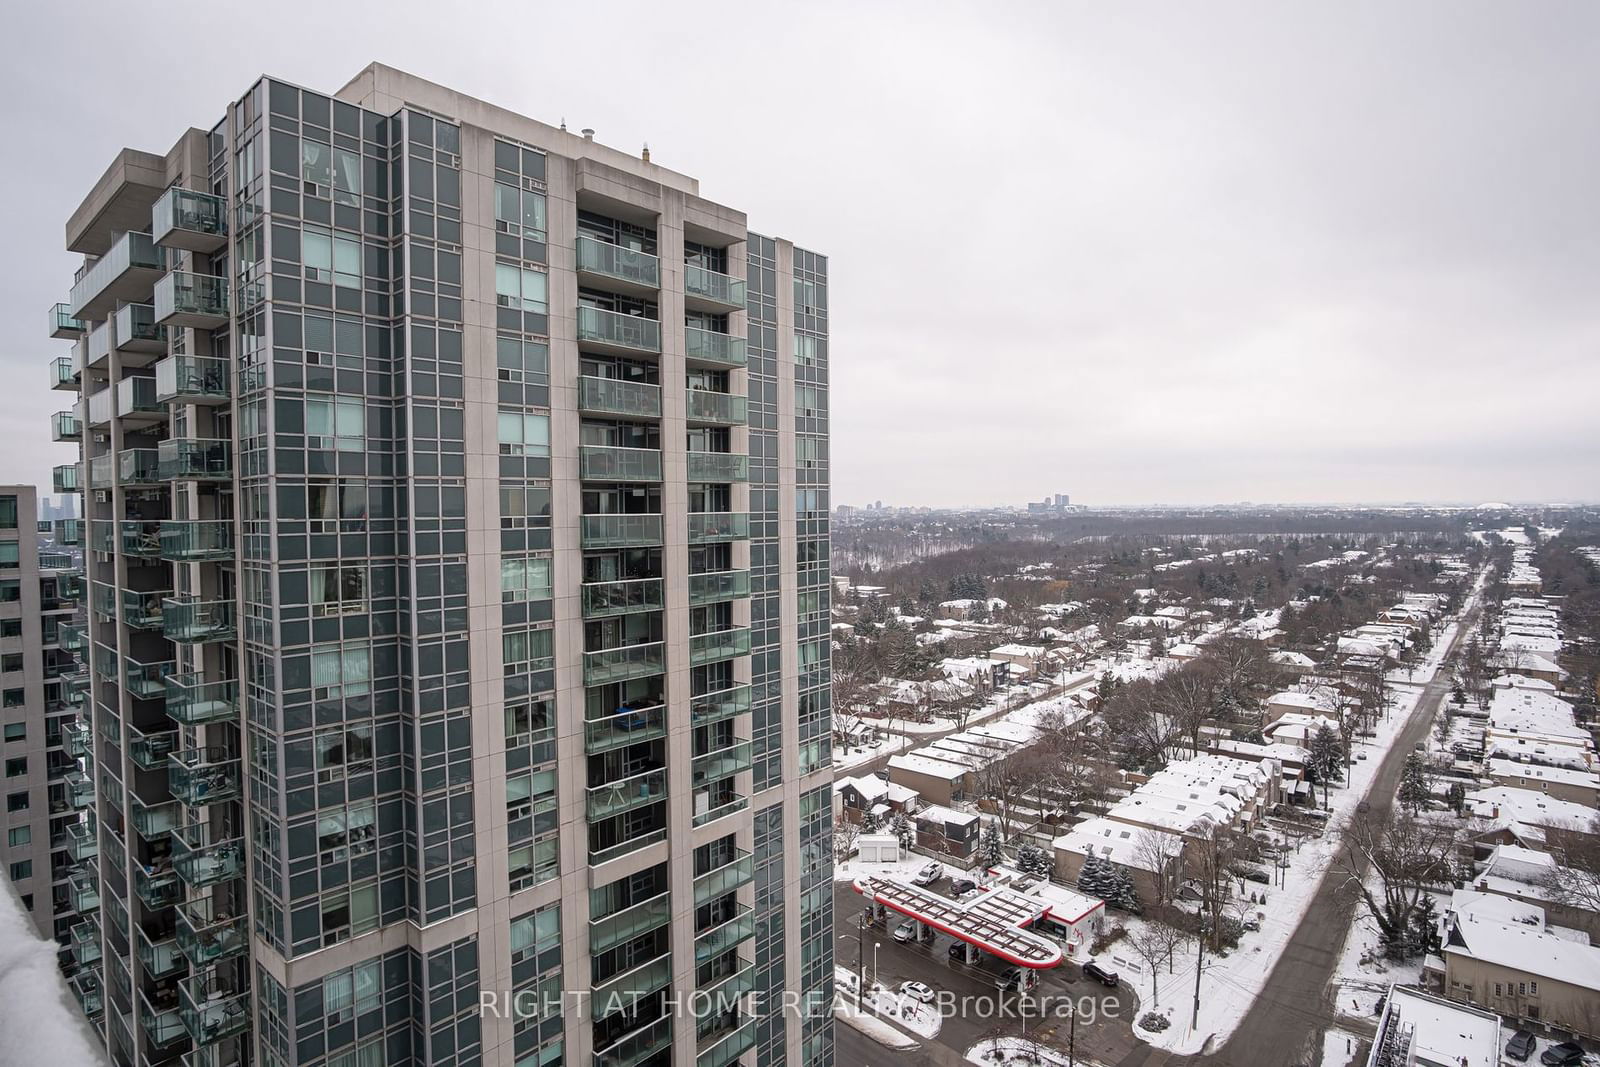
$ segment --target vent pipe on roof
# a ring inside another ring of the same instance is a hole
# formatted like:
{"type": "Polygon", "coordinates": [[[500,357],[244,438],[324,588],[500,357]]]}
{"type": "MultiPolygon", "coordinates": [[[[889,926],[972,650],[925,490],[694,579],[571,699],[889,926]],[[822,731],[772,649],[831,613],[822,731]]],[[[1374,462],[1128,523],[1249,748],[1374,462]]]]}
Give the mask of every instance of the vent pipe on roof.
{"type": "Polygon", "coordinates": [[[650,163],[650,150],[647,142],[643,144],[641,155],[642,162],[650,163]]]}
{"type": "Polygon", "coordinates": [[[582,135],[586,141],[593,141],[595,131],[591,128],[585,128],[581,130],[582,135]]]}

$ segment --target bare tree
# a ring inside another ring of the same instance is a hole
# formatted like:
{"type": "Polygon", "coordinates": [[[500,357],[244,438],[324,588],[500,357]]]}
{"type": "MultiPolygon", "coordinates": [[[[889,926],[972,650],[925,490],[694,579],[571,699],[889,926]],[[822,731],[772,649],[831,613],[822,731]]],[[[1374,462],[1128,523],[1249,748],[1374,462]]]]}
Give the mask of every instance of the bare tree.
{"type": "Polygon", "coordinates": [[[1168,935],[1170,928],[1163,922],[1151,918],[1143,921],[1129,934],[1128,941],[1136,953],[1147,965],[1151,982],[1151,1007],[1159,1008],[1158,985],[1158,967],[1164,959],[1170,960],[1175,949],[1168,935]]]}
{"type": "Polygon", "coordinates": [[[1177,835],[1154,830],[1145,830],[1137,840],[1134,854],[1139,868],[1147,872],[1152,915],[1176,904],[1183,879],[1183,839],[1177,835]]]}
{"type": "Polygon", "coordinates": [[[1172,724],[1175,733],[1188,738],[1191,754],[1199,755],[1200,739],[1205,724],[1210,718],[1215,696],[1215,688],[1209,670],[1193,665],[1162,677],[1155,683],[1155,704],[1159,714],[1164,715],[1172,724]]]}
{"type": "Polygon", "coordinates": [[[1048,758],[1037,749],[1025,749],[991,762],[979,770],[976,780],[979,796],[991,802],[998,817],[1002,836],[1011,837],[1011,823],[1021,802],[1035,791],[1039,779],[1048,773],[1048,758]]]}
{"type": "Polygon", "coordinates": [[[1337,861],[1376,923],[1388,957],[1399,960],[1414,956],[1419,942],[1414,927],[1421,900],[1429,887],[1447,882],[1452,874],[1456,847],[1456,828],[1448,818],[1417,817],[1398,809],[1382,819],[1374,813],[1358,813],[1345,834],[1344,848],[1337,861]],[[1377,888],[1367,886],[1365,876],[1369,871],[1377,876],[1377,888]]]}
{"type": "Polygon", "coordinates": [[[834,822],[832,841],[835,864],[842,863],[854,852],[861,833],[860,825],[848,819],[840,819],[834,822]]]}
{"type": "Polygon", "coordinates": [[[1547,843],[1559,861],[1548,869],[1544,877],[1545,885],[1559,902],[1592,911],[1600,911],[1600,815],[1582,829],[1546,828],[1547,843]]]}
{"type": "Polygon", "coordinates": [[[1198,835],[1190,838],[1184,850],[1186,869],[1200,893],[1201,932],[1208,940],[1212,951],[1221,951],[1225,933],[1224,920],[1232,893],[1233,869],[1241,858],[1241,843],[1238,834],[1226,827],[1210,826],[1198,835]]]}

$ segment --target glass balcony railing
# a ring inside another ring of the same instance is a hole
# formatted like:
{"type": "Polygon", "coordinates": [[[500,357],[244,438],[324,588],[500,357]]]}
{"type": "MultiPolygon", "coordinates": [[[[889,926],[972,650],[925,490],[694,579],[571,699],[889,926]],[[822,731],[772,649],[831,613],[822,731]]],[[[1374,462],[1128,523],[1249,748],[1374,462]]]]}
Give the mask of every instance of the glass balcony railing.
{"type": "Polygon", "coordinates": [[[635,1067],[654,1057],[672,1045],[671,1015],[665,1015],[643,1029],[630,1032],[615,1042],[594,1052],[595,1067],[635,1067]]]}
{"type": "MultiPolygon", "coordinates": [[[[116,525],[119,541],[119,547],[123,554],[148,559],[160,558],[160,521],[124,520],[116,525]]],[[[111,528],[108,524],[98,527],[109,533],[111,528]]]]}
{"type": "Polygon", "coordinates": [[[66,851],[73,860],[80,863],[98,856],[98,833],[92,820],[70,824],[65,830],[66,840],[66,851]]]}
{"type": "Polygon", "coordinates": [[[134,696],[140,699],[159,699],[165,696],[165,678],[175,672],[175,661],[164,661],[153,663],[143,663],[128,658],[124,663],[123,678],[125,688],[134,696]]]}
{"type": "Polygon", "coordinates": [[[55,494],[74,493],[82,490],[82,481],[79,464],[65,464],[52,467],[52,489],[55,494]]]}
{"type": "Polygon", "coordinates": [[[659,577],[607,582],[585,583],[582,587],[582,610],[584,618],[596,618],[648,611],[662,610],[663,604],[663,582],[659,577]]]}
{"type": "Polygon", "coordinates": [[[602,785],[590,787],[587,791],[586,808],[587,819],[591,822],[617,815],[641,806],[664,800],[666,796],[666,772],[664,768],[658,768],[602,785]]]}
{"type": "Polygon", "coordinates": [[[666,828],[658,828],[629,836],[624,840],[610,846],[596,847],[592,844],[588,854],[590,867],[596,867],[666,840],[666,828]]]}
{"type": "Polygon", "coordinates": [[[135,893],[148,908],[159,910],[171,906],[183,897],[183,886],[175,872],[169,868],[148,868],[135,865],[135,893]]]}
{"type": "Polygon", "coordinates": [[[243,915],[234,916],[219,912],[213,898],[204,897],[180,904],[176,910],[177,922],[176,937],[180,949],[194,967],[203,967],[218,960],[238,955],[248,947],[247,917],[243,915]]]}
{"type": "Polygon", "coordinates": [[[170,561],[185,562],[232,559],[234,555],[233,524],[230,520],[176,520],[159,523],[159,557],[170,561]]]}
{"type": "Polygon", "coordinates": [[[69,984],[85,1015],[91,1019],[97,1019],[103,1014],[104,1004],[104,993],[98,973],[93,970],[84,970],[69,980],[69,984]]]}
{"type": "Polygon", "coordinates": [[[58,357],[50,361],[50,388],[57,390],[77,391],[78,386],[78,373],[70,357],[58,357]]]}
{"type": "Polygon", "coordinates": [[[750,632],[747,627],[736,627],[731,629],[690,636],[690,660],[692,666],[720,660],[748,655],[751,647],[750,632]]]}
{"type": "MultiPolygon", "coordinates": [[[[96,616],[106,620],[114,619],[117,612],[118,592],[114,586],[97,582],[91,585],[91,607],[96,616]]],[[[101,547],[102,533],[112,532],[104,524],[98,524],[94,538],[96,551],[111,551],[101,547]]],[[[103,540],[110,541],[110,537],[103,540]]]]}
{"type": "Polygon", "coordinates": [[[694,797],[696,811],[692,818],[692,826],[701,826],[744,810],[748,805],[748,798],[734,793],[715,794],[697,793],[694,797]]]}
{"type": "Polygon", "coordinates": [[[161,480],[228,481],[234,476],[230,441],[225,439],[198,439],[176,438],[161,441],[159,445],[159,476],[161,480]]]}
{"type": "Polygon", "coordinates": [[[173,596],[165,601],[163,633],[170,640],[187,643],[202,643],[231,640],[236,636],[236,605],[234,600],[202,600],[190,595],[173,596]]]}
{"type": "Polygon", "coordinates": [[[58,303],[51,306],[49,312],[48,335],[54,339],[75,339],[82,335],[84,328],[83,322],[71,315],[69,303],[58,303]]]}
{"type": "Polygon", "coordinates": [[[697,965],[707,963],[755,936],[755,924],[752,909],[743,905],[739,905],[733,918],[698,934],[695,939],[695,957],[697,965]]]}
{"type": "Polygon", "coordinates": [[[71,291],[68,310],[73,317],[86,321],[105,318],[118,300],[132,300],[142,297],[149,283],[165,266],[164,251],[154,244],[150,234],[130,232],[123,235],[102,257],[88,267],[71,291]]]}
{"type": "Polygon", "coordinates": [[[75,809],[81,811],[92,807],[94,803],[94,786],[92,778],[81,770],[75,770],[67,773],[62,779],[70,805],[75,809]]]}
{"type": "Polygon", "coordinates": [[[660,482],[662,478],[662,462],[660,449],[627,448],[597,445],[581,445],[579,449],[580,477],[585,480],[634,482],[660,482]]]}
{"type": "Polygon", "coordinates": [[[87,367],[103,367],[111,349],[110,323],[104,321],[91,327],[87,335],[80,343],[83,347],[83,354],[87,367]]]}
{"type": "Polygon", "coordinates": [[[744,367],[747,363],[746,343],[745,338],[694,327],[685,327],[686,357],[691,360],[727,367],[744,367]]]}
{"type": "Polygon", "coordinates": [[[660,957],[594,985],[591,997],[591,1009],[594,1020],[599,1021],[618,1011],[631,1009],[637,1002],[670,983],[672,970],[670,953],[664,953],[660,957]]]}
{"type": "Polygon", "coordinates": [[[694,907],[700,907],[753,882],[753,854],[742,850],[737,852],[725,862],[696,877],[694,881],[694,907]]]}
{"type": "Polygon", "coordinates": [[[136,935],[140,960],[153,977],[159,978],[173,973],[182,968],[185,962],[173,937],[168,937],[152,941],[140,930],[136,935]]]}
{"type": "Polygon", "coordinates": [[[691,763],[693,785],[697,787],[750,770],[752,766],[752,749],[750,741],[736,741],[725,747],[694,757],[691,763]]]}
{"type": "Polygon", "coordinates": [[[164,605],[172,590],[144,591],[124,589],[120,594],[123,622],[130,627],[143,630],[162,630],[164,622],[164,605]]]}
{"type": "Polygon", "coordinates": [[[97,922],[90,920],[78,924],[71,929],[69,939],[69,948],[74,959],[80,967],[88,967],[102,958],[101,932],[97,922]]]}
{"type": "Polygon", "coordinates": [[[197,1046],[211,1045],[248,1028],[250,1024],[249,991],[238,992],[203,973],[180,982],[180,1013],[189,1035],[197,1046]]]}
{"type": "Polygon", "coordinates": [[[688,542],[694,544],[749,539],[749,513],[733,512],[709,513],[691,513],[688,517],[688,542]]]}
{"type": "Polygon", "coordinates": [[[584,550],[611,548],[659,546],[663,543],[662,515],[657,514],[582,515],[580,526],[580,544],[584,550]]]}
{"type": "Polygon", "coordinates": [[[731,1006],[754,989],[755,968],[752,964],[744,963],[731,973],[718,977],[710,977],[697,983],[697,990],[710,1004],[731,1006]]]}
{"type": "Polygon", "coordinates": [[[117,339],[116,344],[119,351],[142,353],[164,353],[167,346],[167,329],[155,322],[153,305],[146,303],[132,303],[119,308],[115,318],[117,339]]]}
{"type": "Polygon", "coordinates": [[[686,453],[686,477],[689,482],[720,482],[731,483],[748,481],[748,456],[743,454],[691,451],[686,453]]]}
{"type": "Polygon", "coordinates": [[[166,406],[157,400],[154,377],[147,376],[136,376],[123,379],[117,383],[117,413],[127,424],[150,425],[166,419],[168,412],[166,406]]]}
{"type": "Polygon", "coordinates": [[[82,704],[90,688],[90,680],[87,670],[82,669],[61,675],[60,681],[62,696],[69,704],[78,705],[82,704]]]}
{"type": "Polygon", "coordinates": [[[686,417],[690,422],[726,425],[745,425],[748,421],[748,399],[744,396],[702,389],[690,389],[687,393],[686,417]]]}
{"type": "Polygon", "coordinates": [[[165,275],[155,284],[153,299],[155,321],[170,326],[183,326],[204,329],[215,329],[227,323],[229,312],[227,278],[220,276],[202,275],[175,271],[165,275]]]}
{"type": "Polygon", "coordinates": [[[85,647],[84,624],[61,622],[57,628],[57,641],[59,648],[63,651],[73,653],[81,652],[85,647]]]}
{"type": "Polygon", "coordinates": [[[219,357],[176,354],[157,363],[155,369],[155,396],[163,402],[205,404],[225,404],[231,396],[230,369],[228,358],[219,357]]]}
{"type": "Polygon", "coordinates": [[[156,771],[166,768],[168,756],[178,750],[179,738],[177,729],[153,732],[142,731],[130,726],[128,732],[128,753],[133,762],[143,770],[156,771]]]}
{"type": "MultiPolygon", "coordinates": [[[[754,1022],[746,1019],[713,1044],[696,1054],[696,1067],[728,1067],[754,1046],[756,1036],[754,1022]]],[[[732,1003],[737,997],[730,997],[728,1003],[732,1003]]]]}
{"type": "Polygon", "coordinates": [[[589,343],[596,346],[642,352],[659,353],[661,349],[660,324],[658,320],[614,312],[590,306],[579,306],[577,310],[577,336],[580,343],[589,343]]]}
{"type": "MultiPolygon", "coordinates": [[[[152,1004],[141,989],[139,996],[139,1014],[140,1026],[149,1042],[156,1048],[164,1048],[188,1037],[177,1005],[177,997],[174,993],[161,999],[158,1004],[152,1004]]],[[[159,976],[173,972],[152,972],[153,975],[159,976]]]]}
{"type": "MultiPolygon", "coordinates": [[[[89,478],[87,485],[97,488],[109,489],[114,483],[113,473],[117,468],[117,456],[111,453],[107,453],[103,455],[91,457],[88,468],[89,478]]],[[[80,464],[80,481],[82,481],[82,464],[80,464]]]]}
{"type": "Polygon", "coordinates": [[[604,717],[586,720],[585,725],[585,751],[590,755],[666,736],[666,713],[664,705],[644,708],[625,708],[604,717]]]}
{"type": "Polygon", "coordinates": [[[748,597],[751,591],[749,570],[730,571],[690,574],[688,581],[689,602],[692,606],[748,597]]]}
{"type": "Polygon", "coordinates": [[[685,264],[684,289],[686,297],[694,298],[733,310],[743,310],[746,306],[746,283],[724,274],[691,264],[685,264]]]}
{"type": "Polygon", "coordinates": [[[74,411],[58,411],[51,416],[51,426],[52,440],[56,442],[68,442],[81,440],[82,432],[82,426],[74,411]]]}
{"type": "Polygon", "coordinates": [[[581,272],[630,283],[634,286],[651,289],[659,288],[659,260],[657,256],[606,242],[581,234],[576,241],[576,269],[581,272]]]}
{"type": "Polygon", "coordinates": [[[589,953],[597,956],[628,941],[668,924],[671,919],[671,906],[670,893],[665,892],[601,918],[589,922],[589,953]]]}
{"type": "Polygon", "coordinates": [[[85,411],[88,425],[92,427],[102,427],[108,425],[115,413],[116,390],[108,385],[89,394],[79,405],[80,409],[85,411]]]}
{"type": "Polygon", "coordinates": [[[172,796],[183,804],[193,807],[207,805],[235,798],[239,791],[239,760],[226,749],[216,747],[179,751],[168,758],[168,784],[172,796]]]}
{"type": "Polygon", "coordinates": [[[210,193],[170,186],[152,206],[152,235],[156,243],[167,247],[204,252],[215,251],[227,242],[227,205],[225,200],[210,193]]]}
{"type": "Polygon", "coordinates": [[[621,379],[581,375],[578,380],[578,406],[581,413],[644,418],[660,418],[662,410],[662,398],[660,386],[621,379]]]}
{"type": "Polygon", "coordinates": [[[69,900],[74,910],[83,915],[99,910],[100,900],[97,874],[89,869],[77,869],[68,874],[68,888],[69,900]]]}
{"type": "Polygon", "coordinates": [[[89,724],[76,719],[63,723],[61,733],[64,752],[71,758],[82,758],[90,754],[91,738],[89,724]]]}
{"type": "Polygon", "coordinates": [[[152,842],[161,840],[169,836],[178,823],[181,812],[180,806],[175,802],[146,805],[135,796],[130,796],[130,820],[141,837],[152,842]]]}
{"type": "Polygon", "coordinates": [[[664,646],[661,641],[584,653],[584,685],[600,685],[657,675],[664,671],[664,646]]]}
{"type": "Polygon", "coordinates": [[[203,888],[243,876],[245,867],[244,843],[240,838],[219,839],[212,831],[209,823],[193,823],[180,826],[174,830],[172,861],[174,869],[191,889],[203,888]]]}
{"type": "Polygon", "coordinates": [[[118,455],[118,482],[122,485],[157,484],[164,480],[161,473],[157,449],[148,448],[124,449],[118,455]]]}
{"type": "Polygon", "coordinates": [[[236,680],[208,681],[198,673],[170,674],[164,681],[166,696],[166,714],[181,725],[190,726],[236,719],[239,713],[238,684],[236,680]]]}

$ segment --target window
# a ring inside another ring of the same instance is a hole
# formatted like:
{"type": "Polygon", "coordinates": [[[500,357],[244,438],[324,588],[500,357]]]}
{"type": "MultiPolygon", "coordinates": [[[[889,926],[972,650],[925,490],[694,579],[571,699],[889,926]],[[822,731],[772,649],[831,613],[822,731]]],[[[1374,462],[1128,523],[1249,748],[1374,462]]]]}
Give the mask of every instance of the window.
{"type": "Polygon", "coordinates": [[[7,723],[4,727],[4,742],[13,742],[25,740],[26,734],[26,723],[7,723]]]}
{"type": "Polygon", "coordinates": [[[797,384],[795,388],[795,413],[797,417],[817,417],[821,415],[826,399],[826,390],[813,385],[797,384]]]}
{"type": "Polygon", "coordinates": [[[512,264],[496,263],[496,289],[498,306],[527,312],[544,313],[548,311],[547,294],[547,276],[541,272],[522,268],[512,264]]]}
{"type": "Polygon", "coordinates": [[[31,841],[31,827],[23,826],[8,830],[8,846],[17,847],[28,845],[31,841]]]}
{"type": "Polygon", "coordinates": [[[16,541],[5,540],[0,542],[0,569],[16,569],[19,565],[20,544],[16,541]]]}
{"type": "MultiPolygon", "coordinates": [[[[331,945],[376,928],[378,924],[377,883],[373,883],[352,887],[347,891],[340,889],[322,897],[322,938],[324,946],[331,945]]],[[[328,1007],[329,1014],[333,1014],[333,1007],[328,1007]]],[[[348,1010],[347,1001],[341,1008],[348,1010]]]]}
{"type": "Polygon", "coordinates": [[[5,760],[5,777],[10,778],[24,776],[27,772],[27,757],[23,756],[5,760]]]}
{"type": "Polygon", "coordinates": [[[333,152],[333,198],[335,202],[352,206],[360,206],[361,180],[361,158],[358,153],[337,148],[333,152]]]}
{"type": "Polygon", "coordinates": [[[367,573],[365,568],[334,565],[316,565],[311,572],[310,596],[313,615],[339,615],[364,611],[367,603],[367,573]]]}
{"type": "Polygon", "coordinates": [[[1528,990],[1526,982],[1518,982],[1518,989],[1519,995],[1527,995],[1528,990]]]}
{"type": "Polygon", "coordinates": [[[0,638],[16,638],[21,636],[22,632],[21,619],[10,619],[0,620],[0,638]]]}
{"type": "Polygon", "coordinates": [[[332,781],[351,768],[369,764],[373,758],[373,727],[353,725],[320,732],[315,739],[315,761],[319,781],[332,781]]]}
{"type": "Polygon", "coordinates": [[[549,527],[551,518],[551,489],[543,487],[507,485],[501,484],[500,491],[501,524],[503,528],[549,527]]]}
{"type": "Polygon", "coordinates": [[[308,448],[356,452],[364,451],[366,446],[365,435],[366,421],[363,401],[359,399],[340,398],[331,400],[308,399],[305,403],[305,418],[308,448]]]}
{"type": "Polygon", "coordinates": [[[0,699],[0,704],[7,708],[24,706],[25,702],[25,689],[19,688],[5,689],[0,699]]]}
{"type": "Polygon", "coordinates": [[[327,1067],[386,1067],[386,1039],[381,1035],[345,1051],[329,1055],[326,1060],[327,1067]]]}
{"type": "Polygon", "coordinates": [[[302,234],[303,257],[306,277],[315,281],[330,282],[340,287],[361,288],[361,244],[357,241],[307,227],[302,234]]]}
{"type": "Polygon", "coordinates": [[[821,348],[821,338],[796,333],[793,337],[793,357],[796,364],[807,366],[813,366],[817,364],[821,348]]]}
{"type": "Polygon", "coordinates": [[[507,704],[505,708],[505,733],[507,746],[511,747],[533,743],[537,732],[540,739],[548,739],[553,737],[551,726],[550,706],[548,701],[535,701],[528,703],[507,704]]]}
{"type": "Polygon", "coordinates": [[[312,649],[312,683],[320,696],[334,697],[360,695],[369,692],[371,680],[370,648],[362,643],[312,649]]]}
{"type": "Polygon", "coordinates": [[[6,808],[7,812],[16,812],[28,810],[30,805],[28,791],[11,793],[7,795],[6,808]]]}
{"type": "MultiPolygon", "coordinates": [[[[0,655],[0,673],[21,672],[24,668],[24,656],[20,653],[0,655]]],[[[46,631],[54,629],[51,625],[57,621],[53,617],[47,615],[43,620],[46,631]]],[[[52,643],[50,639],[51,633],[45,632],[45,643],[52,643]]]]}
{"type": "Polygon", "coordinates": [[[306,192],[314,195],[327,196],[332,182],[332,151],[328,144],[304,139],[301,143],[301,172],[306,192]]]}
{"type": "Polygon", "coordinates": [[[498,231],[538,241],[546,240],[546,199],[543,194],[497,182],[495,188],[496,227],[498,231]]]}
{"type": "Polygon", "coordinates": [[[795,439],[796,457],[796,467],[801,468],[816,468],[820,455],[820,441],[816,437],[804,435],[797,435],[795,439]]]}
{"type": "Polygon", "coordinates": [[[529,915],[512,920],[510,927],[510,943],[513,963],[536,957],[560,944],[560,919],[559,908],[551,906],[529,915]]]}
{"type": "Polygon", "coordinates": [[[31,859],[10,864],[9,874],[12,881],[16,882],[31,878],[33,867],[31,859]]]}
{"type": "Polygon", "coordinates": [[[1529,981],[1529,994],[1536,996],[1538,995],[1537,981],[1529,981]]]}
{"type": "Polygon", "coordinates": [[[20,582],[16,579],[5,579],[0,581],[0,604],[20,601],[20,582]]]}
{"type": "Polygon", "coordinates": [[[550,599],[552,594],[551,585],[551,561],[546,558],[502,559],[502,598],[504,602],[515,602],[550,599]]]}
{"type": "Polygon", "coordinates": [[[510,849],[508,853],[508,869],[510,888],[515,891],[555,877],[559,870],[559,837],[553,837],[535,842],[531,845],[510,849]]]}
{"type": "Polygon", "coordinates": [[[549,456],[549,416],[501,411],[498,416],[498,437],[501,455],[549,456]]]}
{"type": "Polygon", "coordinates": [[[549,377],[549,346],[542,342],[527,341],[515,337],[499,336],[497,340],[497,363],[499,380],[527,384],[547,384],[549,377]]]}
{"type": "Polygon", "coordinates": [[[322,813],[318,819],[318,842],[322,863],[341,862],[350,857],[367,854],[374,850],[376,841],[375,806],[373,800],[350,805],[347,809],[322,813]]]}
{"type": "Polygon", "coordinates": [[[512,776],[506,780],[507,819],[525,818],[536,810],[545,811],[552,810],[555,803],[556,771],[552,768],[512,776]]]}
{"type": "Polygon", "coordinates": [[[506,674],[512,674],[551,669],[553,665],[553,631],[549,629],[536,630],[516,630],[503,632],[503,655],[506,674]]]}
{"type": "Polygon", "coordinates": [[[13,495],[0,496],[0,529],[18,529],[18,518],[17,497],[13,495]]]}
{"type": "Polygon", "coordinates": [[[1494,985],[1494,995],[1499,998],[1502,994],[1502,984],[1497,981],[1494,985]]]}
{"type": "Polygon", "coordinates": [[[365,483],[348,481],[341,482],[313,480],[308,486],[308,517],[316,528],[319,520],[328,522],[342,520],[364,522],[368,517],[368,495],[365,483]]]}

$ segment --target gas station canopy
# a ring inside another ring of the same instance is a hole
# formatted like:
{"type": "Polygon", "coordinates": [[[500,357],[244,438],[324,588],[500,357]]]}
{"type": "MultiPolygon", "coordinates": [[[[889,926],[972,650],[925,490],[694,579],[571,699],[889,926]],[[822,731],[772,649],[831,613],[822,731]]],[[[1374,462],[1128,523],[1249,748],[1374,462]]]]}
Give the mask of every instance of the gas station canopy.
{"type": "Polygon", "coordinates": [[[988,888],[969,901],[959,902],[892,877],[866,876],[855,879],[853,887],[858,894],[932,928],[973,945],[1009,963],[1033,969],[1047,969],[1059,965],[1064,957],[1061,947],[1051,939],[1023,929],[1049,912],[1049,902],[1002,887],[988,888]]]}

